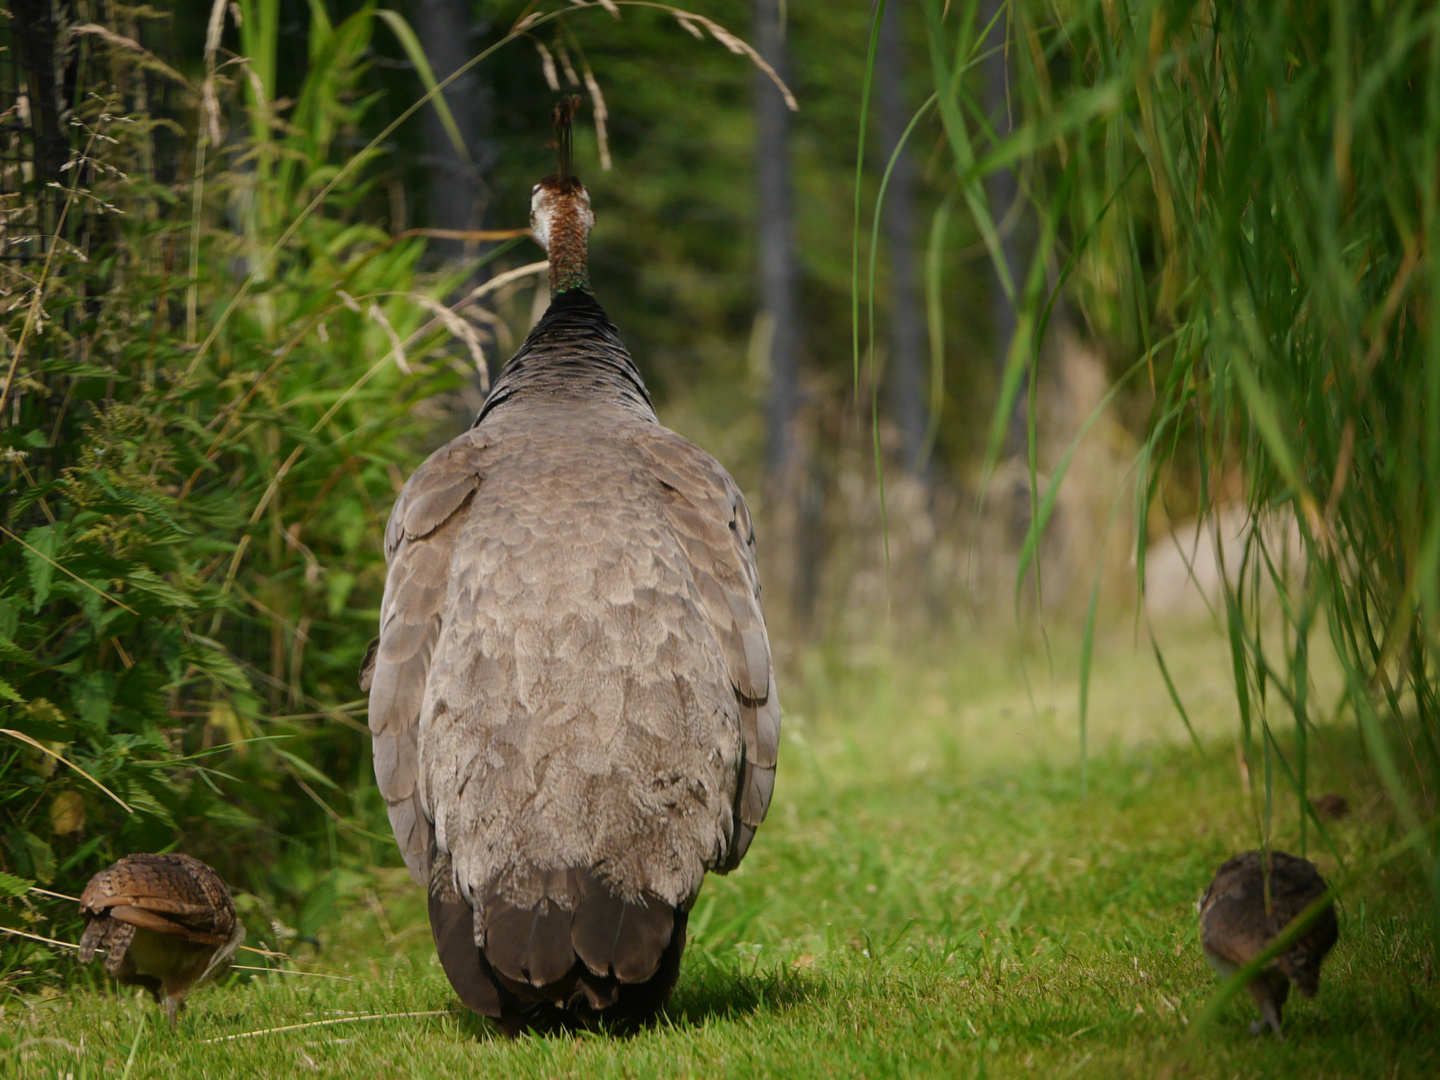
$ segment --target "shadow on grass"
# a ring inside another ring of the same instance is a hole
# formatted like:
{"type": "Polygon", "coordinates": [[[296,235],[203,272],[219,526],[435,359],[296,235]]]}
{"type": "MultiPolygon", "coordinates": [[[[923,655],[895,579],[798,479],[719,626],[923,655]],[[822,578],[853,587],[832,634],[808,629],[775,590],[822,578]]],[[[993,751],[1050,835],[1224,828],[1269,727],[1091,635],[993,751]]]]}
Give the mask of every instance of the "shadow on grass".
{"type": "Polygon", "coordinates": [[[684,969],[679,985],[664,1010],[662,1023],[677,1028],[699,1027],[714,1021],[730,1021],[753,1015],[785,1013],[799,1006],[824,1001],[831,989],[818,977],[804,975],[782,964],[764,970],[757,966],[747,974],[702,952],[684,969]]]}
{"type": "MultiPolygon", "coordinates": [[[[638,1027],[602,1027],[587,1029],[594,1035],[622,1040],[654,1032],[699,1028],[714,1022],[732,1022],[754,1016],[773,1016],[828,997],[831,990],[818,978],[807,978],[783,966],[745,973],[703,955],[686,964],[677,987],[657,1019],[638,1027]]],[[[480,1041],[508,1041],[498,1024],[456,1005],[447,1019],[454,1021],[464,1035],[480,1041]]],[[[525,1038],[573,1038],[577,1031],[569,1025],[530,1028],[525,1038]]]]}

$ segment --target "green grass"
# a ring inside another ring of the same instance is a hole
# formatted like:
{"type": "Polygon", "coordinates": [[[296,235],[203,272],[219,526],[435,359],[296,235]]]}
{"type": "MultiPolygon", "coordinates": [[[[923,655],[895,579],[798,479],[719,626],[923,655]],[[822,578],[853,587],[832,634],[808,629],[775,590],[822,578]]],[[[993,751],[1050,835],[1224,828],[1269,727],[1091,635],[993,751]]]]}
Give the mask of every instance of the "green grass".
{"type": "MultiPolygon", "coordinates": [[[[1189,744],[1148,655],[1131,652],[1128,639],[1104,651],[1095,672],[1089,769],[1084,793],[1075,749],[1073,656],[1060,649],[1054,675],[1028,662],[1029,692],[1015,657],[978,647],[945,656],[809,658],[790,695],[780,784],[770,818],[740,873],[708,881],[695,912],[681,982],[662,1026],[628,1040],[594,1036],[506,1040],[459,1009],[433,956],[419,892],[399,870],[379,870],[301,966],[312,975],[239,973],[194,995],[173,1035],[149,1001],[85,988],[52,998],[8,999],[0,1016],[0,1077],[75,1077],[426,1076],[1150,1076],[1283,1077],[1440,1075],[1440,993],[1427,958],[1433,954],[1423,881],[1404,857],[1359,877],[1345,896],[1341,937],[1314,1001],[1295,1000],[1287,1014],[1288,1042],[1251,1038],[1249,1000],[1236,998],[1203,1033],[1196,1022],[1217,986],[1198,948],[1193,904],[1217,864],[1257,835],[1236,767],[1223,644],[1198,633],[1171,641],[1169,663],[1206,746],[1202,757],[1189,744]],[[436,1015],[333,1024],[206,1044],[227,1035],[352,1016],[416,1012],[436,1015]]],[[[1357,810],[1332,830],[1337,855],[1354,868],[1402,835],[1348,726],[1312,735],[1312,791],[1340,790],[1357,810]]],[[[1298,829],[1293,798],[1276,793],[1276,842],[1294,848],[1298,829]]],[[[1312,856],[1333,876],[1340,864],[1312,843],[1312,856]]]]}

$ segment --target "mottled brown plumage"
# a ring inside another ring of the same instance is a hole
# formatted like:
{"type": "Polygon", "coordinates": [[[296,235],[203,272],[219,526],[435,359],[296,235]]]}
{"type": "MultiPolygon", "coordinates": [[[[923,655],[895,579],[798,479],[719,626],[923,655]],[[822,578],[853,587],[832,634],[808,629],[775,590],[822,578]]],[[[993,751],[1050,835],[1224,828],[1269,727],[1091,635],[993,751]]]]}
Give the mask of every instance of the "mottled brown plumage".
{"type": "Polygon", "coordinates": [[[464,1003],[512,1032],[531,1024],[645,1020],[661,1006],[678,976],[687,916],[706,872],[737,867],[771,801],[780,719],[747,505],[733,480],[711,456],[659,424],[639,372],[586,282],[582,244],[593,218],[584,188],[574,179],[537,184],[531,211],[537,237],[564,240],[549,247],[556,286],[550,308],[498,380],[473,428],[432,455],[408,480],[392,511],[385,539],[388,571],[378,644],[361,673],[369,692],[376,775],[403,855],[416,881],[428,885],[432,930],[443,968],[464,1003]]]}
{"type": "MultiPolygon", "coordinates": [[[[1201,943],[1208,960],[1221,976],[1229,976],[1259,956],[1294,919],[1326,894],[1327,884],[1309,860],[1272,850],[1268,866],[1261,851],[1248,851],[1223,864],[1200,902],[1201,943]]],[[[1281,1012],[1292,982],[1304,997],[1316,996],[1321,964],[1338,937],[1338,924],[1332,906],[1326,906],[1297,941],[1251,981],[1247,988],[1263,1017],[1250,1029],[1257,1035],[1267,1026],[1281,1039],[1281,1012]]]]}
{"type": "Polygon", "coordinates": [[[185,995],[196,985],[224,968],[246,935],[236,916],[233,901],[224,881],[205,863],[184,854],[140,854],[128,856],[92,877],[82,894],[79,904],[87,922],[78,950],[81,963],[91,962],[98,947],[106,949],[105,970],[123,984],[144,986],[161,1005],[173,1029],[185,995]]]}

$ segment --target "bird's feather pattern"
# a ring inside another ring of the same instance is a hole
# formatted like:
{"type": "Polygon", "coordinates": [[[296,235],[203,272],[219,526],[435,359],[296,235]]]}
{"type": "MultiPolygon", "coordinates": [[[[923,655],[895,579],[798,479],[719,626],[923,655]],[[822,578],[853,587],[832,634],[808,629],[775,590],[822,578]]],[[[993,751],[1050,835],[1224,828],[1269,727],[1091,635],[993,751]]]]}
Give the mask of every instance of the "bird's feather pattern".
{"type": "Polygon", "coordinates": [[[689,906],[706,869],[720,865],[734,833],[733,810],[743,750],[740,710],[716,630],[698,599],[685,547],[660,510],[661,493],[621,415],[598,404],[549,402],[541,410],[514,404],[484,425],[493,438],[483,490],[459,527],[446,614],[435,648],[420,745],[421,798],[433,812],[438,846],[451,854],[461,890],[477,909],[483,937],[486,897],[497,890],[520,908],[568,899],[547,884],[550,873],[576,867],[594,869],[630,901],[648,892],[675,906],[689,906]]]}
{"type": "Polygon", "coordinates": [[[417,883],[428,882],[432,832],[429,815],[419,800],[417,781],[419,724],[433,650],[440,633],[450,574],[450,561],[461,510],[469,504],[482,481],[484,453],[490,441],[481,433],[472,430],[436,452],[413,475],[399,494],[384,537],[388,571],[381,611],[380,637],[361,674],[362,686],[370,692],[369,724],[372,734],[375,773],[402,856],[417,883]]]}
{"type": "Polygon", "coordinates": [[[663,513],[684,550],[699,601],[725,655],[725,664],[739,708],[746,753],[739,786],[739,822],[721,870],[739,865],[756,830],[768,811],[778,753],[780,710],[761,602],[753,527],[745,500],[731,477],[712,457],[674,433],[660,429],[641,440],[649,465],[663,491],[663,513]]]}
{"type": "Polygon", "coordinates": [[[79,900],[82,912],[91,918],[104,917],[154,929],[200,944],[222,945],[228,942],[236,923],[234,907],[227,888],[210,867],[196,859],[180,854],[150,855],[130,855],[92,877],[79,900]]]}

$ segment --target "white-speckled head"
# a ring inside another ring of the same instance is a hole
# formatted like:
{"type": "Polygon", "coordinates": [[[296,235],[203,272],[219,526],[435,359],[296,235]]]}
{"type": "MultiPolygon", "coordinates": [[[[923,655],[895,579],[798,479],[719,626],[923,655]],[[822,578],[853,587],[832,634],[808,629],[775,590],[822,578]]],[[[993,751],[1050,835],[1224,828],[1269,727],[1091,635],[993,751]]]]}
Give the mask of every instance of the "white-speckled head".
{"type": "Polygon", "coordinates": [[[585,238],[594,226],[595,218],[588,193],[578,179],[563,181],[557,177],[549,177],[532,187],[531,227],[536,238],[548,252],[557,218],[572,208],[585,238]]]}

